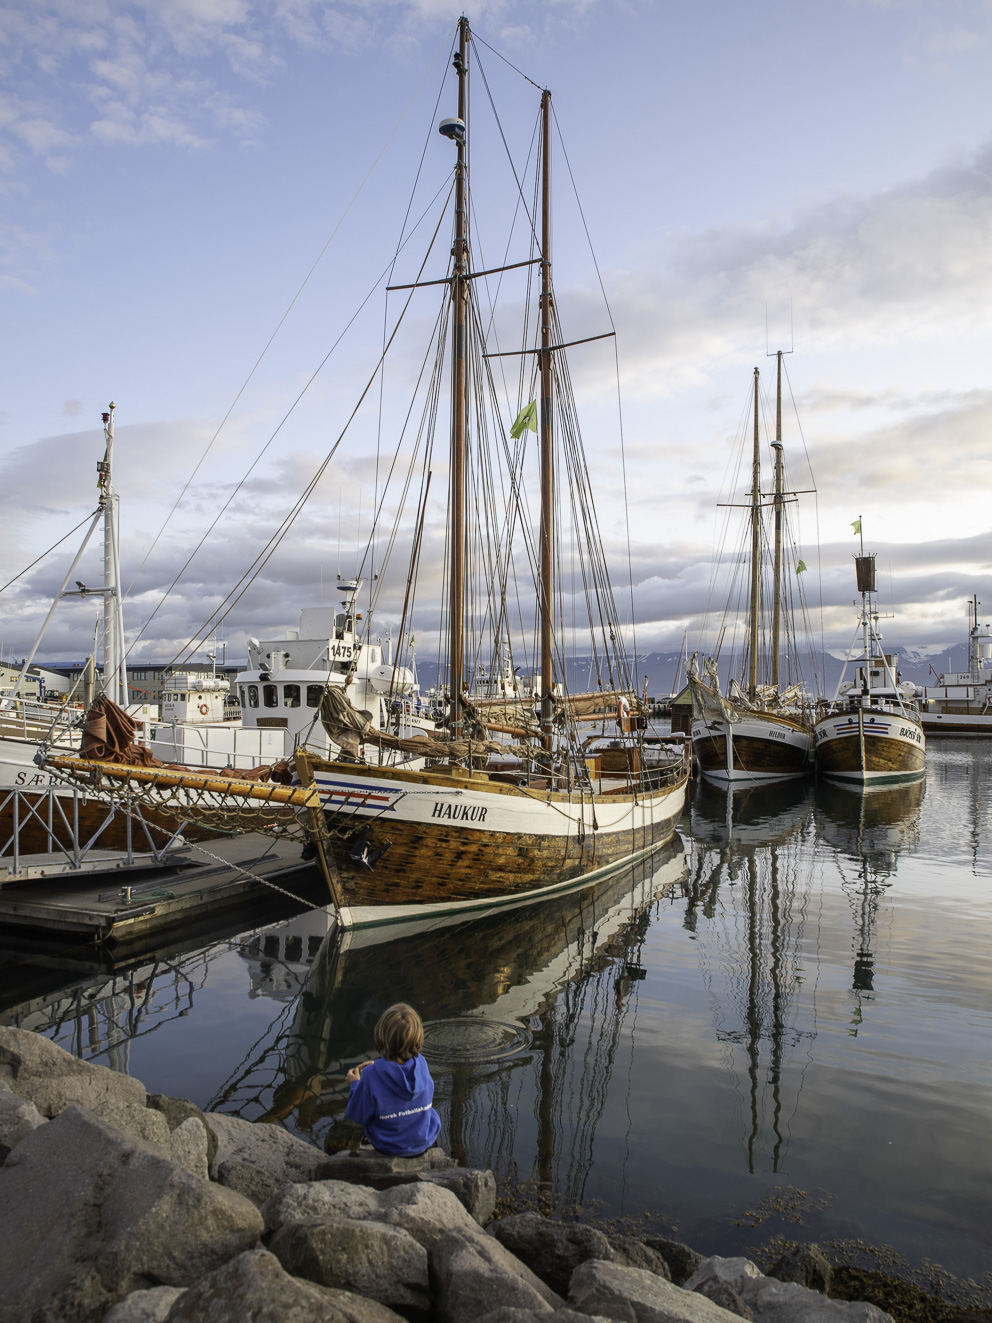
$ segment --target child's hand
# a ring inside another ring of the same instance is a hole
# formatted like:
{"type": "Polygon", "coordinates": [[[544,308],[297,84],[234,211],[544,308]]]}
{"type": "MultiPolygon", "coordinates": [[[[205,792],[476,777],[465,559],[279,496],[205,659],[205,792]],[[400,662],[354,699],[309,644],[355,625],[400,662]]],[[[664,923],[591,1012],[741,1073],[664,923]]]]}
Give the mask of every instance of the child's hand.
{"type": "Polygon", "coordinates": [[[362,1070],[373,1063],[370,1061],[366,1061],[355,1066],[348,1071],[345,1078],[349,1084],[358,1082],[362,1070]]]}

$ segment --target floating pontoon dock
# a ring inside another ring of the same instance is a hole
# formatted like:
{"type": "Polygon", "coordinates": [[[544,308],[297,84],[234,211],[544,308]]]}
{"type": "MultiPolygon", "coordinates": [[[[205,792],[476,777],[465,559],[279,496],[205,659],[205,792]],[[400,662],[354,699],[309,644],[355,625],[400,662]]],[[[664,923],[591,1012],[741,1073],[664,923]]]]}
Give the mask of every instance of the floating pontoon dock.
{"type": "Polygon", "coordinates": [[[204,844],[189,844],[183,853],[184,865],[172,853],[169,865],[115,873],[112,859],[105,871],[57,877],[45,876],[43,859],[22,859],[19,874],[0,881],[0,922],[6,927],[92,942],[116,944],[140,939],[235,905],[250,907],[253,897],[283,892],[287,898],[322,906],[330,902],[326,885],[314,865],[301,859],[300,841],[275,838],[267,832],[251,832],[235,837],[213,839],[204,844]]]}

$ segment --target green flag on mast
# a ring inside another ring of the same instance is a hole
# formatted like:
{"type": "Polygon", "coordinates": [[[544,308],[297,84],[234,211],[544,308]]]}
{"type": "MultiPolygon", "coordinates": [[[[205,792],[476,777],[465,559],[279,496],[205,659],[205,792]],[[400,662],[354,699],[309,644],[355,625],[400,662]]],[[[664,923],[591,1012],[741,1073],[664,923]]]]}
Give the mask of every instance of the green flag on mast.
{"type": "Polygon", "coordinates": [[[854,535],[859,535],[861,532],[861,521],[860,517],[852,522],[852,526],[854,535]]]}
{"type": "Polygon", "coordinates": [[[801,559],[797,562],[796,571],[797,575],[807,571],[807,567],[804,561],[801,559]]]}
{"type": "Polygon", "coordinates": [[[519,412],[511,430],[511,438],[518,440],[526,429],[538,433],[537,412],[537,400],[533,400],[519,412]]]}

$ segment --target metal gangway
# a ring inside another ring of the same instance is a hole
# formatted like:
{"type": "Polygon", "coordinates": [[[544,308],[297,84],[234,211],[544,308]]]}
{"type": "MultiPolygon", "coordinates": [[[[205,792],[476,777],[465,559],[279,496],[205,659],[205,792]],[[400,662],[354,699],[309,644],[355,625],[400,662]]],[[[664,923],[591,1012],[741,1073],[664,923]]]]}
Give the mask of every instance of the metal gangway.
{"type": "Polygon", "coordinates": [[[77,787],[53,786],[0,791],[0,886],[43,877],[61,877],[125,869],[174,864],[177,852],[187,848],[182,833],[185,823],[169,829],[144,817],[141,806],[129,802],[126,809],[117,800],[96,800],[77,787]]]}

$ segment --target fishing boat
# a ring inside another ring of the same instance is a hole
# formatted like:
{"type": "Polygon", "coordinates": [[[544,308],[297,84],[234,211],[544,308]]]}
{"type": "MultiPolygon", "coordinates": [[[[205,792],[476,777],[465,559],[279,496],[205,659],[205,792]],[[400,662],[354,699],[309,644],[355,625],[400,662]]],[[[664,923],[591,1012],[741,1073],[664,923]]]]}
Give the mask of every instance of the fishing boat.
{"type": "Polygon", "coordinates": [[[955,673],[949,671],[938,675],[936,684],[924,687],[921,705],[921,719],[924,731],[928,736],[941,735],[987,737],[992,734],[992,631],[988,624],[980,624],[978,618],[979,601],[975,595],[969,605],[968,671],[955,673]]]}
{"type": "MultiPolygon", "coordinates": [[[[789,665],[797,662],[794,610],[784,587],[783,564],[786,503],[795,496],[785,492],[782,432],[782,351],[777,352],[776,430],[773,508],[774,536],[771,595],[772,611],[770,640],[762,655],[762,559],[764,526],[761,484],[759,412],[759,369],[753,369],[753,445],[748,509],[750,586],[748,595],[747,636],[741,680],[732,680],[728,694],[722,695],[717,660],[692,657],[686,672],[692,708],[691,733],[693,755],[703,775],[718,781],[747,784],[804,776],[813,772],[814,752],[812,707],[797,672],[794,682],[782,685],[781,662],[783,625],[789,642],[787,653],[789,665]],[[763,669],[765,683],[759,683],[763,669]]],[[[802,561],[797,561],[797,575],[806,569],[802,561]]]]}
{"type": "Polygon", "coordinates": [[[160,862],[171,849],[214,832],[194,815],[163,813],[153,799],[122,812],[123,802],[91,794],[91,777],[68,777],[51,759],[68,759],[68,771],[84,746],[127,763],[127,748],[142,748],[141,763],[254,775],[289,759],[301,741],[330,757],[340,750],[328,737],[317,710],[327,688],[348,685],[357,703],[381,728],[408,739],[435,729],[430,707],[421,700],[412,670],[394,664],[378,640],[361,637],[357,600],[363,581],[337,579],[340,606],[303,608],[298,629],[284,631],[285,637],[249,640],[248,667],[236,677],[240,700],[234,720],[229,715],[230,686],[225,678],[198,673],[185,662],[170,667],[162,684],[160,704],[131,701],[127,673],[119,547],[120,500],[113,481],[115,405],[103,413],[104,449],[97,466],[98,503],[83,538],[9,695],[0,698],[0,858],[18,869],[23,856],[50,857],[48,872],[73,872],[114,850],[143,865],[160,862]],[[77,690],[58,704],[27,697],[23,686],[61,600],[94,597],[102,601],[102,667],[98,667],[96,639],[77,690]],[[102,587],[91,588],[79,580],[69,589],[95,531],[103,525],[102,587]],[[86,730],[106,727],[105,705],[109,701],[116,711],[110,727],[126,733],[118,748],[106,748],[103,734],[93,741],[86,730]]]}
{"type": "MultiPolygon", "coordinates": [[[[861,656],[852,681],[845,678],[852,659],[849,652],[833,700],[817,718],[815,726],[817,772],[832,779],[863,785],[908,782],[924,777],[926,769],[926,738],[915,696],[916,685],[900,683],[896,655],[883,653],[878,621],[875,554],[864,554],[862,539],[861,554],[855,557],[857,584],[862,600],[858,623],[862,638],[861,656]]],[[[861,533],[861,519],[855,521],[856,532],[861,533]]]]}
{"type": "MultiPolygon", "coordinates": [[[[237,804],[297,815],[326,874],[334,908],[344,928],[513,905],[593,884],[671,841],[683,806],[689,768],[685,741],[651,741],[601,543],[564,349],[614,333],[565,340],[553,294],[551,255],[551,95],[542,92],[537,130],[537,204],[529,221],[530,256],[498,268],[475,267],[470,217],[468,67],[477,58],[467,19],[460,19],[453,61],[457,82],[457,113],[437,126],[454,149],[452,247],[446,275],[402,285],[409,301],[427,287],[441,288],[443,300],[433,334],[434,367],[424,405],[422,435],[433,435],[440,383],[450,374],[450,452],[446,536],[446,607],[436,614],[446,646],[443,720],[435,731],[408,736],[385,730],[351,698],[352,667],[320,698],[320,725],[338,751],[334,758],[302,740],[295,751],[293,785],[251,786],[226,781],[237,804]],[[494,311],[483,309],[480,288],[489,277],[523,269],[527,278],[524,325],[518,349],[502,349],[494,311]],[[567,650],[576,638],[593,639],[596,688],[579,693],[570,682],[567,650]],[[490,677],[503,673],[506,655],[533,658],[537,684],[507,692],[490,677]],[[507,357],[521,365],[515,405],[500,404],[494,361],[507,357]],[[536,267],[540,275],[535,317],[531,276],[536,267]],[[528,432],[538,436],[537,457],[528,450],[528,432]]],[[[206,815],[224,803],[224,773],[205,779],[177,769],[123,768],[91,761],[89,780],[183,791],[183,809],[197,793],[206,815]]],[[[409,600],[424,518],[421,504],[413,518],[415,547],[405,596],[409,600]]],[[[65,774],[79,773],[66,758],[53,760],[65,774]]],[[[429,488],[429,459],[424,459],[423,493],[429,488]]]]}

